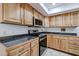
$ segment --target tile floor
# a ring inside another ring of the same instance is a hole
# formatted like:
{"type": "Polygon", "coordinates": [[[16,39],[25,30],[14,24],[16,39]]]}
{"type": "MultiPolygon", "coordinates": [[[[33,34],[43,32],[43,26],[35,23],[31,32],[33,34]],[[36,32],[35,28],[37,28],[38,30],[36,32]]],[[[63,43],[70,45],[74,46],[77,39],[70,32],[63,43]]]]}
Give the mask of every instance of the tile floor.
{"type": "Polygon", "coordinates": [[[43,54],[41,55],[44,56],[71,56],[71,55],[58,51],[51,49],[47,48],[43,54]]]}

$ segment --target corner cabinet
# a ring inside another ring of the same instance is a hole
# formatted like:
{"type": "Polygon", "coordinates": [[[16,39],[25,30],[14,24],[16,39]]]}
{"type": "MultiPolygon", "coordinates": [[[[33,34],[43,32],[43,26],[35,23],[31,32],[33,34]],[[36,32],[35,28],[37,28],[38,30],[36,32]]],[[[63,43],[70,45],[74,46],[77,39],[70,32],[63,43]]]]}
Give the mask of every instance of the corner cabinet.
{"type": "Polygon", "coordinates": [[[6,3],[2,4],[3,6],[3,14],[2,12],[3,16],[3,22],[9,23],[20,24],[21,24],[20,11],[20,4],[16,3],[6,3]]]}

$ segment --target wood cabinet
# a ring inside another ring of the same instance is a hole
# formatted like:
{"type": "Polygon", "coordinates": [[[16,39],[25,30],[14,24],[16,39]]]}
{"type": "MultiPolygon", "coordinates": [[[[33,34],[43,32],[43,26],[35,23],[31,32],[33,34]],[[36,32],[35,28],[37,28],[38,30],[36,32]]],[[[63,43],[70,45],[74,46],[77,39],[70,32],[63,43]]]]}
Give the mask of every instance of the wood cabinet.
{"type": "MultiPolygon", "coordinates": [[[[28,41],[26,40],[25,42],[19,43],[15,45],[7,47],[4,43],[0,43],[0,48],[1,46],[0,51],[0,55],[5,56],[3,55],[12,56],[39,56],[39,38],[37,37],[28,41]],[[3,50],[2,51],[2,49],[3,49],[3,50]]],[[[27,38],[26,37],[26,39],[27,39],[27,38]]]]}
{"type": "Polygon", "coordinates": [[[53,48],[53,41],[52,36],[53,35],[49,34],[47,36],[47,47],[53,48]]]}
{"type": "Polygon", "coordinates": [[[50,27],[56,27],[56,23],[55,16],[51,16],[49,21],[50,23],[50,27]]]}
{"type": "Polygon", "coordinates": [[[21,12],[21,24],[23,24],[24,26],[25,22],[24,19],[25,21],[24,16],[25,4],[23,2],[20,6],[21,12]]]}
{"type": "Polygon", "coordinates": [[[55,36],[51,35],[47,35],[48,39],[47,37],[47,46],[51,48],[60,49],[60,39],[55,36]]]}
{"type": "Polygon", "coordinates": [[[39,46],[38,45],[34,45],[36,46],[31,47],[31,56],[39,56],[39,52],[38,54],[39,50],[39,46]]]}
{"type": "Polygon", "coordinates": [[[67,52],[69,51],[68,45],[69,41],[68,39],[70,38],[66,37],[62,36],[63,37],[59,40],[61,40],[60,43],[60,50],[67,52]]]}
{"type": "Polygon", "coordinates": [[[77,26],[78,25],[77,21],[78,23],[78,12],[72,12],[71,15],[71,26],[77,26]]]}
{"type": "Polygon", "coordinates": [[[2,19],[3,15],[2,11],[3,13],[3,8],[1,2],[0,5],[0,22],[4,21],[2,19]]]}
{"type": "Polygon", "coordinates": [[[7,49],[9,57],[10,56],[19,56],[24,53],[28,50],[30,50],[30,43],[24,42],[26,43],[16,45],[12,47],[10,47],[7,49]]]}
{"type": "Polygon", "coordinates": [[[49,17],[45,17],[44,22],[44,27],[49,27],[49,20],[50,18],[49,17]]]}
{"type": "Polygon", "coordinates": [[[79,14],[78,12],[71,12],[73,13],[59,14],[61,15],[51,16],[50,19],[50,27],[70,27],[79,26],[78,22],[79,20],[78,21],[79,17],[78,18],[79,14]]]}
{"type": "Polygon", "coordinates": [[[3,22],[9,23],[20,24],[21,24],[20,11],[20,4],[16,3],[8,3],[10,4],[6,3],[4,4],[3,5],[3,22]]]}
{"type": "Polygon", "coordinates": [[[51,48],[52,48],[63,51],[69,53],[76,54],[74,55],[79,55],[79,37],[74,37],[76,36],[72,37],[74,36],[66,36],[62,35],[64,36],[60,35],[56,35],[48,34],[47,37],[47,46],[51,48]]]}
{"type": "Polygon", "coordinates": [[[55,15],[56,26],[62,26],[62,15],[57,15],[56,17],[55,15]]]}
{"type": "Polygon", "coordinates": [[[30,50],[27,51],[20,55],[21,56],[30,56],[30,50]]]}
{"type": "Polygon", "coordinates": [[[34,8],[34,18],[39,19],[39,15],[38,10],[37,12],[34,8]]]}
{"type": "Polygon", "coordinates": [[[63,26],[67,26],[67,27],[71,26],[71,18],[70,13],[66,13],[68,14],[63,14],[63,26]]]}
{"type": "Polygon", "coordinates": [[[29,4],[25,4],[24,15],[24,24],[27,25],[33,25],[33,9],[29,4]]]}
{"type": "Polygon", "coordinates": [[[39,56],[39,43],[37,39],[37,38],[31,42],[31,56],[39,56]]]}
{"type": "Polygon", "coordinates": [[[79,38],[71,38],[69,41],[69,52],[74,54],[79,55],[79,38]]]}

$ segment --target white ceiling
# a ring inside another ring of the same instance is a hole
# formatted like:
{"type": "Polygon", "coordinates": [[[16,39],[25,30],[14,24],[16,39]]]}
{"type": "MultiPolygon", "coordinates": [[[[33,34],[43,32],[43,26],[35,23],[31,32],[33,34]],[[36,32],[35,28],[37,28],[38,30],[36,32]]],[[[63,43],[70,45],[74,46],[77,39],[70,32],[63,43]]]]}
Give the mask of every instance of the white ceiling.
{"type": "Polygon", "coordinates": [[[53,3],[31,3],[31,6],[38,10],[39,12],[46,16],[50,16],[64,13],[75,11],[79,10],[79,3],[56,3],[54,6],[53,3]]]}
{"type": "Polygon", "coordinates": [[[67,4],[65,3],[55,3],[55,5],[52,4],[54,3],[43,3],[45,7],[49,10],[54,8],[67,4]]]}

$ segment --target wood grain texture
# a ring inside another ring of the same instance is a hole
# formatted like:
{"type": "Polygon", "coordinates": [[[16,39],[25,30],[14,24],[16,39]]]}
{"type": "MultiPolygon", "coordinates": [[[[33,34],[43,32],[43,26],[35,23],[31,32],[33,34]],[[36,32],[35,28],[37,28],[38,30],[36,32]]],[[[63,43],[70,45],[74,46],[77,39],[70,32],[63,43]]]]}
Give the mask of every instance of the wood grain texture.
{"type": "Polygon", "coordinates": [[[0,44],[0,56],[7,56],[7,53],[6,48],[1,42],[0,44]]]}

